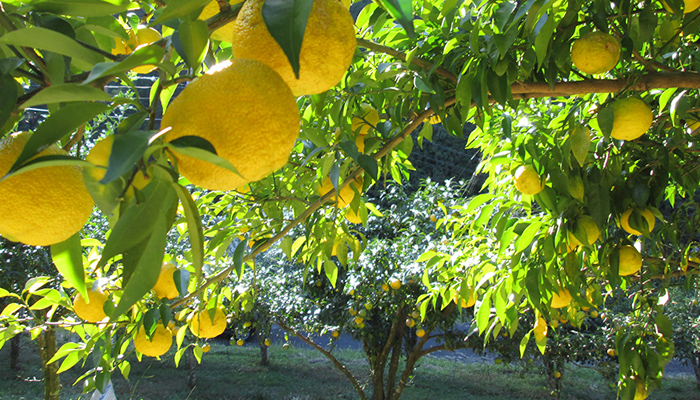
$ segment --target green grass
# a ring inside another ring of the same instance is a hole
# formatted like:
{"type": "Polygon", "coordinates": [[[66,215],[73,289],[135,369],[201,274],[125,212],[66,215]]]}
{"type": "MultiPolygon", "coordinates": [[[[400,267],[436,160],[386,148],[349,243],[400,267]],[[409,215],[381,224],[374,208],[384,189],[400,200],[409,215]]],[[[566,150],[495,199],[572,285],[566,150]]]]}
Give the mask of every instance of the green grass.
{"type": "MultiPolygon", "coordinates": [[[[192,390],[187,386],[188,362],[184,359],[176,369],[171,353],[161,361],[146,358],[140,363],[133,359],[129,381],[117,373],[112,377],[118,399],[171,400],[212,400],[216,399],[287,400],[358,399],[349,381],[324,357],[314,350],[291,347],[288,351],[275,344],[269,348],[269,366],[260,366],[260,350],[255,346],[241,347],[212,343],[212,349],[197,367],[197,384],[192,390]]],[[[421,360],[401,399],[410,400],[439,399],[447,400],[523,399],[544,399],[549,397],[545,379],[536,368],[524,369],[515,365],[498,365],[487,363],[466,364],[447,359],[430,357],[421,360]]],[[[42,374],[34,343],[24,340],[22,354],[23,368],[19,371],[9,370],[9,345],[0,350],[0,400],[43,399],[42,374]]],[[[563,399],[615,399],[615,393],[597,372],[588,368],[569,366],[563,376],[563,399]]],[[[664,391],[656,391],[648,398],[665,400],[678,399],[689,400],[700,399],[693,377],[688,374],[664,378],[664,391]]],[[[364,384],[368,383],[367,364],[360,351],[342,350],[334,353],[364,384]]],[[[62,399],[89,399],[90,395],[81,395],[80,386],[71,386],[81,371],[75,368],[61,375],[63,386],[62,399]]]]}

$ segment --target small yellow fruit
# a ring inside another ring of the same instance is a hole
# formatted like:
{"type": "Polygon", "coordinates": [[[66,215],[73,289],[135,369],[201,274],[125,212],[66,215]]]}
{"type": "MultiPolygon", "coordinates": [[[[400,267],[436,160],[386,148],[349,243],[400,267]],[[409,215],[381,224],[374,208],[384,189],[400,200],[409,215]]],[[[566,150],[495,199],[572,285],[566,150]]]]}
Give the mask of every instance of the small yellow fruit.
{"type": "Polygon", "coordinates": [[[398,279],[394,279],[390,281],[390,287],[395,290],[396,290],[400,289],[401,285],[401,281],[398,280],[398,279]]]}
{"type": "Polygon", "coordinates": [[[232,190],[265,177],[286,164],[298,135],[299,125],[299,113],[294,97],[284,81],[271,69],[259,61],[235,59],[213,69],[189,84],[167,109],[163,117],[161,127],[173,127],[165,136],[165,141],[169,142],[184,136],[197,136],[210,142],[220,157],[229,161],[236,169],[240,175],[208,162],[174,152],[180,173],[194,184],[210,190],[232,190]],[[255,107],[232,106],[241,104],[255,104],[255,107]]]}
{"type": "Polygon", "coordinates": [[[613,125],[611,135],[614,139],[630,141],[638,138],[648,131],[653,122],[653,116],[651,108],[642,100],[634,97],[630,97],[625,99],[617,100],[612,104],[614,116],[613,125]]]}
{"type": "Polygon", "coordinates": [[[347,221],[353,224],[362,224],[362,218],[360,214],[356,212],[351,208],[349,208],[346,213],[345,217],[347,221]]]}
{"type": "Polygon", "coordinates": [[[517,169],[514,175],[515,179],[515,185],[517,190],[526,195],[535,195],[544,189],[544,182],[531,164],[526,166],[522,166],[517,169]]]}
{"type": "MultiPolygon", "coordinates": [[[[359,137],[363,137],[369,133],[370,129],[375,129],[375,128],[379,122],[379,115],[377,110],[369,104],[364,103],[360,105],[360,111],[356,113],[356,115],[352,117],[351,124],[351,131],[359,137]]],[[[363,149],[364,147],[364,141],[363,143],[363,149]]]]}
{"type": "Polygon", "coordinates": [[[138,333],[134,338],[134,346],[136,350],[144,355],[151,357],[159,357],[166,353],[172,345],[173,335],[172,331],[161,324],[158,324],[150,340],[148,337],[143,326],[141,326],[138,333]]]}
{"type": "Polygon", "coordinates": [[[636,388],[635,393],[634,400],[645,400],[648,396],[649,394],[648,389],[645,383],[639,377],[635,376],[635,380],[636,388]]]}
{"type": "Polygon", "coordinates": [[[431,222],[436,222],[437,220],[437,216],[435,214],[431,214],[430,217],[429,216],[431,222]]]}
{"type": "Polygon", "coordinates": [[[333,332],[332,330],[331,336],[335,338],[338,338],[340,334],[339,331],[335,330],[333,332]]]}
{"type": "Polygon", "coordinates": [[[601,32],[591,32],[574,41],[571,50],[571,56],[573,64],[582,72],[586,74],[595,74],[604,73],[615,67],[619,60],[621,49],[620,43],[614,36],[601,32]]]}
{"type": "Polygon", "coordinates": [[[363,323],[364,320],[363,317],[358,316],[354,318],[354,322],[359,325],[359,324],[363,323]]]}
{"type": "MultiPolygon", "coordinates": [[[[136,33],[132,30],[128,31],[129,38],[126,42],[119,38],[114,38],[115,46],[110,52],[115,55],[128,55],[139,48],[145,46],[149,45],[163,38],[162,35],[156,30],[152,28],[143,26],[139,26],[136,33]]],[[[143,65],[133,69],[133,71],[142,74],[146,74],[154,70],[157,66],[153,65],[143,65]]]]}
{"type": "Polygon", "coordinates": [[[558,379],[561,378],[562,375],[561,374],[559,371],[554,371],[554,374],[553,372],[554,377],[558,379]]]}
{"type": "Polygon", "coordinates": [[[337,84],[345,74],[355,53],[356,39],[353,19],[348,9],[338,0],[315,0],[308,19],[299,56],[299,80],[295,75],[286,55],[269,32],[262,16],[263,0],[247,0],[243,5],[234,24],[232,53],[236,59],[254,59],[264,62],[278,73],[290,87],[295,96],[325,92],[337,84]]]}
{"type": "Polygon", "coordinates": [[[416,331],[416,335],[417,337],[421,337],[425,336],[426,333],[424,329],[421,328],[416,331]]]}
{"type": "Polygon", "coordinates": [[[88,287],[87,291],[89,304],[85,300],[79,292],[73,299],[73,307],[75,312],[78,317],[88,322],[95,323],[105,319],[107,316],[104,311],[104,304],[108,299],[108,295],[101,291],[94,291],[88,287]]]}
{"type": "Polygon", "coordinates": [[[411,318],[407,318],[405,321],[406,326],[410,328],[414,327],[415,325],[415,320],[414,320],[411,318]]]}
{"type": "Polygon", "coordinates": [[[208,344],[204,344],[206,345],[202,346],[202,351],[205,353],[209,352],[211,350],[211,346],[208,344]]]}
{"type": "Polygon", "coordinates": [[[571,293],[567,289],[560,287],[558,292],[553,294],[551,302],[551,308],[562,308],[567,306],[571,302],[572,298],[571,293]]]}
{"type": "Polygon", "coordinates": [[[246,342],[242,339],[238,339],[236,342],[237,345],[239,346],[243,346],[245,343],[246,342]]]}
{"type": "MultiPolygon", "coordinates": [[[[633,235],[642,235],[642,232],[632,228],[629,223],[629,219],[634,209],[628,209],[621,215],[620,220],[620,224],[623,230],[633,235]]],[[[640,212],[642,216],[647,222],[649,232],[653,231],[655,224],[655,217],[652,211],[648,209],[641,209],[640,212]]]]}
{"type": "Polygon", "coordinates": [[[606,351],[608,355],[612,357],[616,356],[616,352],[615,349],[609,348],[610,349],[606,349],[608,350],[606,351]]]}
{"type": "Polygon", "coordinates": [[[416,319],[420,318],[420,313],[416,310],[415,310],[411,313],[411,317],[414,319],[416,319]]]}
{"type": "MultiPolygon", "coordinates": [[[[686,14],[690,13],[694,11],[700,7],[700,0],[684,0],[684,14],[686,14]]],[[[664,1],[662,0],[662,4],[667,11],[671,12],[672,10],[668,4],[664,1]]]]}
{"type": "Polygon", "coordinates": [[[642,263],[642,257],[638,250],[634,247],[630,245],[624,245],[619,247],[618,251],[619,253],[619,276],[626,276],[631,275],[637,273],[641,269],[642,263]]]}
{"type": "MultiPolygon", "coordinates": [[[[82,167],[71,165],[59,165],[40,168],[15,175],[0,181],[0,235],[11,241],[21,242],[33,246],[47,246],[65,241],[81,230],[92,213],[94,203],[84,183],[82,167]]],[[[0,140],[0,177],[5,176],[19,156],[32,134],[28,132],[10,134],[0,140]]],[[[67,157],[68,153],[53,143],[40,153],[38,157],[62,155],[67,157]]]]}
{"type": "Polygon", "coordinates": [[[360,329],[363,329],[365,326],[364,322],[361,323],[356,326],[360,329]]]}
{"type": "Polygon", "coordinates": [[[386,292],[390,291],[389,290],[389,285],[387,283],[383,283],[381,286],[382,290],[386,292]]]}
{"type": "MultiPolygon", "coordinates": [[[[363,177],[359,177],[340,190],[339,194],[331,198],[330,201],[336,201],[336,207],[342,208],[350,204],[356,195],[355,189],[358,193],[362,193],[363,181],[363,177]]],[[[333,185],[329,177],[327,177],[319,188],[318,191],[319,196],[323,196],[334,189],[333,185]]]]}
{"type": "Polygon", "coordinates": [[[350,314],[351,315],[353,316],[357,314],[357,311],[353,308],[351,307],[348,311],[350,314]]]}
{"type": "Polygon", "coordinates": [[[583,215],[578,220],[578,225],[583,227],[583,229],[586,235],[587,243],[583,243],[576,238],[572,231],[569,231],[568,238],[569,236],[569,252],[577,246],[591,245],[597,241],[600,237],[600,232],[597,225],[591,216],[583,215]]]}
{"type": "Polygon", "coordinates": [[[264,341],[264,345],[266,346],[270,346],[271,344],[272,343],[270,338],[266,338],[264,341]]]}
{"type": "Polygon", "coordinates": [[[170,263],[163,263],[158,279],[153,289],[156,295],[160,299],[165,298],[172,299],[180,295],[175,284],[173,275],[177,268],[176,264],[170,263]]]}
{"type": "Polygon", "coordinates": [[[372,309],[373,308],[373,304],[370,302],[366,302],[364,306],[367,311],[368,309],[368,311],[372,309]]]}
{"type": "Polygon", "coordinates": [[[548,332],[548,328],[546,320],[541,316],[539,316],[534,326],[534,331],[535,337],[538,342],[542,340],[546,337],[548,332]]]}
{"type": "Polygon", "coordinates": [[[204,310],[194,314],[188,322],[189,328],[194,335],[200,338],[213,338],[223,333],[227,325],[226,314],[222,308],[217,308],[215,312],[213,322],[210,316],[209,310],[204,310]]]}
{"type": "Polygon", "coordinates": [[[600,315],[599,314],[596,310],[592,310],[594,311],[591,311],[590,316],[592,318],[596,318],[600,315]]]}
{"type": "MultiPolygon", "coordinates": [[[[233,29],[234,21],[231,21],[218,28],[209,35],[213,39],[230,43],[232,41],[233,33],[233,29]]],[[[214,0],[207,4],[199,15],[198,20],[204,20],[209,19],[220,12],[218,1],[214,0]]],[[[231,0],[228,4],[233,5],[241,2],[244,0],[231,0]]]]}

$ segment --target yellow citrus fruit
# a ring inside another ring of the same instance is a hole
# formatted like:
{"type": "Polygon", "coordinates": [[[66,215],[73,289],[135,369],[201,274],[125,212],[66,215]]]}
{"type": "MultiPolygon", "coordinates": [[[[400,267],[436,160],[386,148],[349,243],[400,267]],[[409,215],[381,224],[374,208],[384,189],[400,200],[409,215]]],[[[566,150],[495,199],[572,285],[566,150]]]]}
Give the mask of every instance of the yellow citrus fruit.
{"type": "MultiPolygon", "coordinates": [[[[231,21],[213,31],[210,36],[213,39],[221,41],[230,42],[232,41],[233,33],[233,22],[235,21],[231,21]]],[[[204,20],[209,19],[220,12],[220,8],[218,2],[215,0],[207,4],[202,11],[197,19],[204,20]]],[[[228,3],[231,5],[239,3],[244,0],[232,0],[228,3]]]]}
{"type": "Polygon", "coordinates": [[[570,251],[577,246],[591,245],[597,241],[600,237],[600,232],[597,225],[591,216],[584,215],[579,218],[578,222],[577,222],[579,226],[582,226],[587,238],[587,243],[583,243],[577,239],[572,231],[569,231],[569,239],[570,251]]]}
{"type": "Polygon", "coordinates": [[[314,0],[305,30],[299,58],[300,67],[298,80],[295,76],[287,57],[269,32],[263,20],[261,12],[264,0],[249,0],[244,3],[234,24],[232,53],[236,58],[253,59],[264,62],[282,76],[296,96],[322,93],[336,85],[343,77],[349,66],[356,48],[356,42],[353,19],[347,7],[337,0],[314,0]]]}
{"type": "Polygon", "coordinates": [[[416,331],[416,335],[417,337],[421,337],[425,336],[426,333],[424,329],[421,328],[416,331]]]}
{"type": "Polygon", "coordinates": [[[557,371],[553,371],[555,372],[553,373],[554,377],[558,379],[561,378],[562,374],[561,376],[561,372],[557,371]]]}
{"type": "Polygon", "coordinates": [[[354,322],[357,324],[361,324],[364,320],[363,317],[359,316],[358,316],[354,318],[354,322]]]}
{"type": "MultiPolygon", "coordinates": [[[[139,26],[136,33],[132,30],[128,30],[129,39],[125,41],[119,38],[114,38],[115,44],[114,48],[110,52],[115,55],[128,55],[140,47],[149,45],[163,38],[162,35],[156,30],[152,28],[143,26],[139,26]]],[[[146,74],[154,70],[157,66],[153,65],[143,65],[133,69],[133,71],[142,74],[146,74]]]]}
{"type": "Polygon", "coordinates": [[[266,346],[270,346],[272,342],[271,343],[271,339],[267,338],[264,341],[264,345],[266,346]]]}
{"type": "MultiPolygon", "coordinates": [[[[357,134],[361,137],[369,133],[370,129],[375,129],[375,128],[379,122],[379,115],[376,109],[368,104],[364,103],[360,105],[360,110],[352,117],[351,124],[351,130],[353,134],[357,134]]],[[[364,147],[364,141],[363,143],[363,149],[364,147]]]]}
{"type": "Polygon", "coordinates": [[[251,327],[252,323],[253,322],[247,321],[243,324],[244,329],[245,328],[251,327]]]}
{"type": "MultiPolygon", "coordinates": [[[[700,6],[700,0],[684,0],[684,14],[690,13],[691,12],[699,8],[700,6]]],[[[662,4],[667,11],[671,12],[672,10],[668,4],[664,1],[662,1],[662,4]]]]}
{"type": "Polygon", "coordinates": [[[211,346],[208,344],[204,344],[206,345],[202,346],[202,351],[205,353],[209,352],[211,350],[211,346]]]}
{"type": "MultiPolygon", "coordinates": [[[[624,230],[630,234],[637,235],[642,235],[642,232],[632,228],[629,223],[629,219],[634,209],[628,209],[621,215],[620,220],[620,224],[623,230],[624,230]]],[[[642,216],[647,222],[649,232],[653,231],[655,224],[655,217],[652,211],[648,209],[644,209],[639,211],[642,216]]]]}
{"type": "Polygon", "coordinates": [[[464,308],[468,308],[473,306],[475,303],[477,299],[477,295],[475,291],[472,291],[469,296],[467,300],[465,300],[461,297],[459,295],[455,295],[455,302],[460,305],[460,307],[464,308]]]}
{"type": "Polygon", "coordinates": [[[631,141],[638,138],[648,131],[653,122],[653,116],[651,108],[642,100],[634,97],[627,98],[615,101],[612,106],[613,107],[614,117],[611,135],[614,139],[631,141]]]}
{"type": "Polygon", "coordinates": [[[213,322],[210,316],[209,310],[204,310],[194,314],[188,322],[189,328],[194,335],[200,338],[213,338],[223,333],[227,325],[226,314],[222,308],[217,308],[215,312],[213,322]]]}
{"type": "Polygon", "coordinates": [[[438,124],[439,124],[442,122],[440,118],[436,113],[435,115],[431,116],[428,120],[429,123],[433,125],[438,124]]]}
{"type": "Polygon", "coordinates": [[[621,49],[620,43],[614,36],[601,32],[590,32],[575,40],[571,49],[571,56],[573,64],[582,72],[588,74],[595,74],[604,73],[614,68],[619,60],[621,49]]]}
{"type": "Polygon", "coordinates": [[[348,208],[347,213],[346,211],[345,217],[347,221],[353,224],[362,224],[362,219],[360,214],[356,212],[351,208],[348,208]]]}
{"type": "Polygon", "coordinates": [[[406,319],[405,323],[407,327],[411,328],[415,326],[415,320],[411,319],[413,318],[409,318],[407,319],[406,319]]]}
{"type": "Polygon", "coordinates": [[[390,291],[388,290],[390,289],[388,284],[387,283],[383,283],[381,286],[382,290],[386,292],[390,291]]]}
{"type": "Polygon", "coordinates": [[[347,8],[349,8],[351,4],[351,0],[341,0],[343,5],[347,8]]]}
{"type": "Polygon", "coordinates": [[[172,340],[173,334],[171,329],[165,327],[161,324],[158,324],[151,338],[148,338],[143,326],[142,325],[134,339],[134,345],[135,349],[144,355],[151,357],[159,357],[166,353],[172,345],[172,340]]]}
{"type": "MultiPolygon", "coordinates": [[[[9,240],[35,246],[47,246],[65,241],[79,231],[84,225],[92,213],[94,203],[84,183],[82,167],[71,165],[60,165],[40,168],[15,175],[0,181],[0,234],[9,240]]],[[[32,133],[25,132],[12,134],[0,139],[0,177],[6,175],[21,153],[32,133]]],[[[39,153],[38,157],[55,155],[68,156],[67,152],[54,144],[39,153]]]]}
{"type": "Polygon", "coordinates": [[[635,384],[636,386],[634,400],[645,400],[648,396],[648,389],[645,383],[639,377],[635,377],[635,384]]]}
{"type": "Polygon", "coordinates": [[[616,353],[615,349],[609,348],[610,349],[606,349],[608,350],[606,351],[609,356],[613,357],[617,354],[616,353]]]}
{"type": "Polygon", "coordinates": [[[642,265],[642,257],[638,250],[634,247],[630,245],[623,245],[618,248],[619,256],[619,276],[626,276],[634,274],[640,270],[642,265]]]}
{"type": "Polygon", "coordinates": [[[179,296],[179,292],[174,281],[173,273],[177,270],[177,266],[172,263],[163,263],[158,279],[153,289],[157,297],[161,299],[163,298],[172,299],[179,296]]]}
{"type": "Polygon", "coordinates": [[[332,337],[337,338],[339,337],[339,331],[336,330],[332,332],[331,335],[332,337]]]}
{"type": "Polygon", "coordinates": [[[94,291],[88,287],[87,295],[88,293],[88,300],[87,302],[79,292],[73,299],[73,307],[77,316],[85,321],[93,323],[101,321],[107,317],[103,308],[105,303],[108,299],[108,295],[101,291],[94,291]]]}
{"type": "Polygon", "coordinates": [[[515,179],[515,185],[517,190],[526,195],[534,195],[543,190],[545,185],[543,181],[532,165],[527,165],[525,166],[520,166],[516,171],[514,175],[515,179]]]}
{"type": "MultiPolygon", "coordinates": [[[[86,160],[95,166],[89,168],[89,172],[92,178],[96,181],[100,181],[106,174],[114,140],[114,135],[109,135],[95,144],[86,157],[86,160]]],[[[141,170],[138,170],[134,176],[130,186],[126,191],[125,196],[127,200],[134,196],[134,188],[141,190],[150,182],[150,178],[146,178],[141,170]]]]}
{"type": "Polygon", "coordinates": [[[567,306],[571,302],[572,298],[571,293],[567,289],[560,287],[558,292],[553,294],[551,302],[551,308],[562,308],[567,306]]]}
{"type": "MultiPolygon", "coordinates": [[[[363,181],[362,177],[359,177],[348,185],[341,189],[338,195],[331,198],[331,200],[337,200],[335,207],[342,208],[352,202],[356,194],[355,189],[358,193],[362,193],[363,181]]],[[[319,188],[318,191],[319,196],[323,196],[334,189],[333,185],[329,177],[327,177],[319,188]]]]}
{"type": "Polygon", "coordinates": [[[394,279],[390,281],[390,287],[395,290],[396,290],[400,289],[401,285],[401,281],[397,279],[394,279]]]}
{"type": "Polygon", "coordinates": [[[214,68],[188,85],[168,108],[162,120],[162,127],[173,127],[164,137],[169,142],[184,136],[196,136],[207,140],[213,145],[219,157],[226,159],[234,166],[240,175],[202,160],[175,153],[180,173],[194,184],[210,190],[233,190],[250,182],[260,180],[286,164],[297,137],[300,124],[297,105],[288,87],[274,71],[259,61],[235,59],[226,64],[214,68]]]}
{"type": "Polygon", "coordinates": [[[237,345],[239,346],[243,346],[245,343],[246,342],[242,339],[238,339],[236,342],[237,345]]]}

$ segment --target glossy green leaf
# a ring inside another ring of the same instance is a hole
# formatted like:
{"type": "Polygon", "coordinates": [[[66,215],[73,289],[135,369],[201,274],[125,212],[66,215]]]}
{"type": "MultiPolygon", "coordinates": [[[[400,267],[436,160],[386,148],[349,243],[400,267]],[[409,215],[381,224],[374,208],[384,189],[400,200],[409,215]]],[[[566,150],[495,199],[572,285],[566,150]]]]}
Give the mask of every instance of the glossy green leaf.
{"type": "Polygon", "coordinates": [[[34,11],[48,13],[78,17],[93,17],[117,14],[128,10],[131,3],[129,0],[43,0],[31,2],[31,6],[34,11]]]}
{"type": "Polygon", "coordinates": [[[284,52],[291,65],[297,79],[299,78],[300,60],[300,55],[306,24],[312,8],[313,0],[266,0],[263,5],[262,10],[262,16],[266,26],[271,35],[279,45],[284,52]]]}
{"type": "Polygon", "coordinates": [[[75,288],[84,298],[87,298],[87,289],[85,283],[85,276],[82,259],[82,248],[80,238],[80,234],[76,233],[65,241],[51,245],[50,249],[52,260],[54,264],[59,272],[71,286],[75,288]]]}
{"type": "Polygon", "coordinates": [[[158,10],[155,15],[157,17],[151,21],[150,26],[155,26],[166,22],[175,19],[187,16],[197,10],[202,8],[212,0],[170,0],[165,2],[166,6],[158,10]]]}
{"type": "Polygon", "coordinates": [[[108,167],[106,172],[100,183],[105,184],[109,183],[133,169],[134,165],[142,158],[150,140],[157,133],[152,131],[132,130],[124,134],[115,135],[109,159],[108,167]]]}
{"type": "Polygon", "coordinates": [[[4,33],[0,38],[0,44],[33,48],[39,50],[46,50],[80,60],[91,65],[103,61],[103,57],[97,53],[83,46],[73,39],[65,35],[49,29],[37,27],[31,27],[4,33]]]}
{"type": "Polygon", "coordinates": [[[10,118],[13,111],[15,110],[17,103],[18,90],[17,83],[13,77],[8,73],[0,73],[0,93],[4,94],[0,98],[0,127],[2,127],[10,118]]]}
{"type": "Polygon", "coordinates": [[[90,73],[83,83],[84,84],[90,83],[98,79],[106,77],[112,77],[143,65],[155,65],[161,62],[166,51],[161,47],[153,44],[152,45],[140,47],[123,60],[118,62],[104,62],[96,64],[92,69],[90,73]]]}
{"type": "Polygon", "coordinates": [[[589,152],[591,140],[590,137],[590,131],[586,127],[582,126],[578,126],[574,128],[569,137],[571,153],[577,161],[582,168],[584,164],[589,152]]]}
{"type": "Polygon", "coordinates": [[[188,233],[192,254],[192,263],[196,270],[202,270],[204,263],[204,239],[203,228],[200,215],[196,205],[189,192],[182,186],[176,183],[172,183],[179,198],[184,210],[188,228],[187,233],[188,233]]]}
{"type": "Polygon", "coordinates": [[[74,83],[66,83],[64,84],[58,84],[47,87],[41,90],[22,104],[21,108],[27,108],[47,104],[74,102],[104,101],[106,102],[111,100],[111,96],[101,90],[94,87],[81,85],[74,83]]]}
{"type": "Polygon", "coordinates": [[[227,160],[218,156],[213,150],[214,150],[213,146],[209,142],[202,138],[197,138],[202,143],[207,142],[209,149],[199,145],[195,146],[191,141],[187,141],[187,145],[183,146],[183,141],[180,139],[190,138],[194,137],[182,137],[166,144],[166,145],[178,153],[205,161],[238,174],[238,172],[234,166],[227,160]]]}
{"type": "Polygon", "coordinates": [[[389,14],[399,22],[406,32],[409,38],[413,39],[416,36],[414,26],[413,19],[414,17],[412,11],[412,0],[377,0],[378,3],[389,12],[389,14]]]}
{"type": "Polygon", "coordinates": [[[185,20],[180,23],[178,28],[172,36],[172,43],[178,53],[185,61],[190,68],[196,71],[202,62],[208,48],[209,40],[209,34],[208,27],[205,21],[198,20],[191,21],[185,20]]]}

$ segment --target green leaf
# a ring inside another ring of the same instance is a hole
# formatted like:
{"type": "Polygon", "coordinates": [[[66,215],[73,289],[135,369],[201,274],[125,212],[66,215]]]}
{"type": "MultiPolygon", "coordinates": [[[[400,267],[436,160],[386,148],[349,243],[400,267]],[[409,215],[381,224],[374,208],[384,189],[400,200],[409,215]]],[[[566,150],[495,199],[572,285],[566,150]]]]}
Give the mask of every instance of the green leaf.
{"type": "Polygon", "coordinates": [[[37,27],[30,27],[9,32],[5,32],[0,38],[0,44],[32,48],[40,50],[46,50],[83,61],[92,66],[99,62],[104,61],[102,56],[86,48],[70,37],[49,29],[37,27]]]}
{"type": "Polygon", "coordinates": [[[166,51],[161,47],[153,44],[146,46],[140,47],[123,60],[118,62],[104,62],[96,64],[92,69],[86,80],[81,83],[85,84],[90,83],[98,79],[105,77],[110,77],[115,76],[143,65],[155,65],[161,62],[166,51]]]}
{"type": "Polygon", "coordinates": [[[609,138],[612,130],[614,118],[614,112],[612,106],[605,106],[599,113],[597,119],[598,125],[602,133],[605,137],[609,138]]]}
{"type": "Polygon", "coordinates": [[[569,137],[571,153],[578,162],[582,168],[584,164],[589,152],[591,140],[590,139],[590,131],[586,127],[582,126],[578,126],[574,128],[569,137]]]}
{"type": "Polygon", "coordinates": [[[0,93],[3,93],[0,97],[0,127],[4,126],[6,122],[10,119],[12,113],[17,105],[18,87],[17,83],[13,77],[8,73],[2,73],[0,76],[0,93]]]}
{"type": "Polygon", "coordinates": [[[80,238],[80,234],[76,233],[68,239],[62,242],[50,246],[50,251],[53,262],[59,272],[68,282],[72,286],[85,298],[87,298],[87,289],[85,283],[85,275],[82,260],[82,248],[80,238]]]}
{"type": "Polygon", "coordinates": [[[138,277],[138,279],[130,279],[124,288],[123,294],[119,303],[110,315],[110,320],[114,321],[152,289],[158,278],[162,265],[169,227],[166,221],[165,209],[155,211],[157,216],[148,239],[141,253],[136,257],[138,261],[133,268],[132,277],[138,277]]]}
{"type": "Polygon", "coordinates": [[[132,3],[128,0],[44,0],[42,1],[36,1],[29,3],[34,11],[62,15],[77,17],[92,17],[112,15],[127,11],[132,3]]]}
{"type": "Polygon", "coordinates": [[[313,0],[266,0],[263,5],[262,10],[262,16],[269,32],[282,49],[290,63],[297,79],[299,78],[300,60],[300,53],[307,21],[313,5],[313,0]]]}
{"type": "Polygon", "coordinates": [[[235,250],[234,249],[233,260],[234,270],[239,279],[242,277],[243,269],[243,260],[248,242],[247,238],[241,241],[237,246],[235,250]]]}
{"type": "Polygon", "coordinates": [[[376,0],[380,5],[389,12],[390,15],[396,19],[406,32],[409,38],[414,39],[416,36],[413,21],[412,4],[412,0],[376,0]]]}
{"type": "Polygon", "coordinates": [[[134,165],[142,158],[150,140],[158,132],[152,131],[144,131],[136,129],[128,131],[127,133],[115,135],[106,173],[100,182],[102,184],[107,184],[118,178],[133,169],[134,165]]]}
{"type": "Polygon", "coordinates": [[[368,175],[370,177],[375,181],[378,179],[379,171],[378,165],[376,161],[373,157],[366,155],[362,154],[358,156],[358,163],[368,175]]]}
{"type": "Polygon", "coordinates": [[[0,178],[0,182],[11,175],[16,175],[33,170],[51,166],[68,165],[88,166],[91,164],[86,161],[75,157],[62,155],[49,155],[32,159],[16,170],[11,173],[9,173],[5,176],[0,178]]]}
{"type": "Polygon", "coordinates": [[[101,103],[77,103],[70,104],[50,114],[48,118],[34,131],[25,145],[20,155],[10,170],[14,171],[23,163],[63,137],[94,118],[109,109],[109,105],[101,103]]]}
{"type": "Polygon", "coordinates": [[[517,240],[516,254],[526,249],[532,242],[532,241],[539,230],[542,223],[537,221],[529,225],[523,232],[517,240]]]}
{"type": "Polygon", "coordinates": [[[180,23],[178,28],[172,36],[172,43],[178,53],[185,61],[190,68],[196,71],[202,62],[208,48],[209,40],[209,34],[208,27],[205,21],[199,20],[190,21],[185,20],[180,23]]]}
{"type": "Polygon", "coordinates": [[[200,270],[203,268],[204,248],[204,239],[203,228],[200,215],[196,205],[189,192],[182,186],[176,183],[173,183],[174,188],[183,206],[188,227],[188,233],[192,254],[192,263],[196,270],[200,270]]]}
{"type": "Polygon", "coordinates": [[[187,16],[197,10],[202,8],[212,0],[170,0],[165,2],[166,4],[165,8],[160,8],[156,13],[156,18],[150,22],[150,26],[155,26],[171,20],[187,16]]]}
{"type": "Polygon", "coordinates": [[[205,161],[240,175],[234,166],[227,160],[216,155],[213,146],[204,139],[200,138],[202,142],[207,142],[211,148],[209,149],[203,148],[199,146],[196,147],[191,145],[187,146],[182,146],[182,140],[184,138],[179,138],[168,143],[166,145],[178,153],[205,161]]]}
{"type": "Polygon", "coordinates": [[[73,83],[67,83],[63,84],[58,84],[47,87],[41,90],[20,105],[24,109],[40,105],[79,101],[81,102],[96,101],[103,101],[107,102],[111,100],[111,96],[101,90],[94,87],[73,83]]]}

